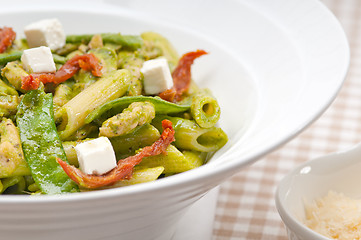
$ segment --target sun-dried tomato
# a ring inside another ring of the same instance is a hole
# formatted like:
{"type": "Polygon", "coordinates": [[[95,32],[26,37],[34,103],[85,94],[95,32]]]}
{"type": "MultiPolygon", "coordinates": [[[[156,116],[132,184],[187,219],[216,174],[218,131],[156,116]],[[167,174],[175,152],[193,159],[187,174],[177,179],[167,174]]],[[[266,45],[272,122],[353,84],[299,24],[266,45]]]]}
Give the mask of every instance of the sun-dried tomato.
{"type": "Polygon", "coordinates": [[[11,46],[16,37],[16,33],[14,32],[12,28],[6,27],[2,28],[0,28],[0,53],[6,52],[5,51],[9,46],[11,46]]]}
{"type": "Polygon", "coordinates": [[[98,77],[102,75],[101,69],[102,71],[102,67],[99,63],[99,62],[98,58],[95,55],[91,53],[92,54],[85,54],[86,58],[83,57],[81,57],[85,55],[80,56],[80,59],[78,60],[80,68],[91,72],[93,75],[98,77]]]}
{"type": "Polygon", "coordinates": [[[99,176],[97,175],[85,174],[79,169],[75,167],[70,165],[58,158],[56,159],[68,176],[79,185],[86,188],[97,188],[105,186],[114,184],[118,181],[131,178],[133,171],[134,166],[140,163],[144,157],[147,157],[161,154],[166,152],[167,147],[175,140],[174,136],[175,132],[172,127],[172,123],[168,120],[163,120],[162,123],[163,131],[159,139],[150,146],[145,147],[135,155],[118,161],[117,165],[114,169],[107,173],[99,176]]]}
{"type": "Polygon", "coordinates": [[[45,73],[31,74],[25,77],[22,77],[22,89],[27,90],[33,90],[38,88],[40,83],[41,82],[45,84],[51,82],[55,84],[61,83],[67,80],[72,77],[75,73],[81,69],[88,70],[86,71],[91,71],[94,76],[100,77],[102,74],[101,70],[102,68],[97,57],[94,54],[90,53],[91,54],[77,55],[66,62],[55,74],[51,73],[45,73]]]}
{"type": "Polygon", "coordinates": [[[160,93],[159,96],[161,98],[164,100],[171,102],[173,102],[177,93],[175,89],[173,88],[169,88],[171,89],[168,89],[160,93]]]}
{"type": "Polygon", "coordinates": [[[172,102],[176,101],[180,101],[182,97],[182,94],[188,90],[190,86],[191,80],[191,66],[196,58],[197,58],[205,54],[207,54],[207,52],[203,50],[195,50],[197,51],[189,52],[183,55],[179,61],[177,66],[173,72],[172,75],[173,81],[173,85],[172,89],[169,89],[159,94],[160,97],[165,100],[172,102]]]}
{"type": "Polygon", "coordinates": [[[31,90],[38,89],[38,88],[40,84],[40,79],[31,75],[29,75],[25,77],[22,77],[22,84],[21,88],[25,90],[31,90]]]}
{"type": "Polygon", "coordinates": [[[72,77],[75,73],[81,69],[87,70],[92,72],[93,75],[98,77],[102,75],[101,71],[102,67],[99,62],[98,58],[92,53],[88,54],[80,55],[75,56],[69,60],[55,73],[55,77],[54,82],[56,84],[63,82],[72,77]]]}

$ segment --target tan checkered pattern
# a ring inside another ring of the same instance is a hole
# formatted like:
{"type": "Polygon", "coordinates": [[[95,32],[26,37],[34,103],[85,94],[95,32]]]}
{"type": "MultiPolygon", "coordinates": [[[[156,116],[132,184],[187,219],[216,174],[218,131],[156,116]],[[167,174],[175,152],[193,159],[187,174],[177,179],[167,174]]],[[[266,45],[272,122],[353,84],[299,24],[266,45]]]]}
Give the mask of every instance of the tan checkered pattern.
{"type": "Polygon", "coordinates": [[[301,134],[278,150],[243,170],[221,185],[216,212],[213,233],[213,240],[245,239],[286,240],[287,238],[285,229],[276,209],[274,201],[274,196],[277,185],[284,175],[301,163],[321,155],[348,148],[361,141],[361,0],[323,0],[322,2],[334,13],[341,23],[349,40],[351,51],[351,62],[349,72],[344,85],[336,99],[327,111],[320,118],[301,134]]]}

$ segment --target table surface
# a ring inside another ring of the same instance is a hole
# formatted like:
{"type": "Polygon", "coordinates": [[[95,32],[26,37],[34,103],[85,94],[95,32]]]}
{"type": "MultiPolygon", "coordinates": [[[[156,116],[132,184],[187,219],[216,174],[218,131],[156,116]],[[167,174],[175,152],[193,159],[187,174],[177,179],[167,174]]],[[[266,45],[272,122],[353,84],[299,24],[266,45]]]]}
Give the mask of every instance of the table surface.
{"type": "Polygon", "coordinates": [[[275,206],[274,198],[277,185],[284,176],[299,164],[325,154],[346,149],[361,141],[361,38],[361,0],[321,0],[330,9],[339,20],[348,38],[351,50],[351,58],[349,71],[344,84],[335,100],[325,113],[308,128],[292,140],[277,150],[239,172],[221,185],[217,205],[213,229],[213,240],[248,239],[287,240],[286,231],[275,206]]]}

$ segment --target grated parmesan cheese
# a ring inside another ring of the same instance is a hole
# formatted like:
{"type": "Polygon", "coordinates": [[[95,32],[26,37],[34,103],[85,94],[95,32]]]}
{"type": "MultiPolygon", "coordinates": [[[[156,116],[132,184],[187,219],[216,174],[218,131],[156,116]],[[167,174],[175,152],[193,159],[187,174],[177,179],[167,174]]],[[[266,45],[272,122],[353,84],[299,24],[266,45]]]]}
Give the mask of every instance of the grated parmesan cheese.
{"type": "Polygon", "coordinates": [[[353,199],[346,197],[344,194],[331,191],[325,197],[318,199],[312,204],[306,204],[305,208],[306,210],[306,219],[305,223],[308,227],[321,234],[332,239],[347,240],[361,239],[361,199],[353,199]]]}

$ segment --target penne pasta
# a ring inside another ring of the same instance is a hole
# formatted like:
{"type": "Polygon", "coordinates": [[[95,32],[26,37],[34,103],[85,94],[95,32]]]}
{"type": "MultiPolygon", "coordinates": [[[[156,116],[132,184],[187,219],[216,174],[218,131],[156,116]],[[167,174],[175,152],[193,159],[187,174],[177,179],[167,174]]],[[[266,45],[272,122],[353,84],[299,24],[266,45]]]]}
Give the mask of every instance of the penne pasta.
{"type": "MultiPolygon", "coordinates": [[[[135,169],[133,173],[132,178],[123,180],[116,183],[110,186],[106,186],[98,189],[108,189],[112,188],[123,187],[132,185],[137,184],[149,182],[157,180],[164,170],[164,167],[160,166],[157,166],[159,167],[140,169],[135,169]]],[[[89,189],[83,188],[79,189],[83,192],[89,191],[89,189]]]]}
{"type": "Polygon", "coordinates": [[[158,128],[160,127],[160,123],[163,119],[167,119],[171,121],[175,127],[176,134],[175,135],[176,140],[175,142],[175,146],[181,149],[197,151],[204,152],[210,152],[217,151],[227,143],[228,137],[222,129],[218,127],[207,128],[203,128],[199,127],[195,121],[181,118],[177,117],[173,117],[161,115],[155,118],[152,123],[158,128]]]}
{"type": "Polygon", "coordinates": [[[172,145],[167,148],[167,154],[148,157],[144,158],[140,164],[135,168],[138,169],[150,168],[154,167],[159,166],[165,167],[163,173],[169,175],[183,172],[202,166],[205,160],[206,154],[203,155],[188,151],[182,152],[178,150],[175,146],[172,145]]]}
{"type": "Polygon", "coordinates": [[[214,126],[218,121],[220,117],[220,108],[216,99],[211,95],[209,90],[203,90],[197,92],[190,96],[192,100],[191,106],[190,111],[191,109],[191,114],[193,118],[200,127],[205,128],[210,128],[214,126]]]}
{"type": "Polygon", "coordinates": [[[60,137],[63,141],[66,139],[85,124],[85,118],[95,109],[99,106],[109,101],[117,98],[121,96],[126,92],[129,85],[130,75],[128,70],[116,70],[104,76],[96,82],[73,98],[58,110],[55,114],[55,122],[61,122],[58,128],[60,137]]]}
{"type": "MultiPolygon", "coordinates": [[[[116,137],[110,138],[111,143],[118,159],[126,157],[131,155],[135,153],[135,151],[143,147],[150,145],[157,140],[160,136],[159,131],[153,126],[149,124],[145,124],[136,128],[134,131],[125,135],[116,137]]],[[[78,162],[77,155],[75,150],[75,146],[80,143],[87,141],[92,140],[92,138],[88,138],[83,140],[77,141],[63,141],[63,147],[69,162],[72,165],[78,166],[78,162]]]]}

